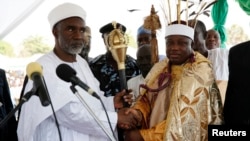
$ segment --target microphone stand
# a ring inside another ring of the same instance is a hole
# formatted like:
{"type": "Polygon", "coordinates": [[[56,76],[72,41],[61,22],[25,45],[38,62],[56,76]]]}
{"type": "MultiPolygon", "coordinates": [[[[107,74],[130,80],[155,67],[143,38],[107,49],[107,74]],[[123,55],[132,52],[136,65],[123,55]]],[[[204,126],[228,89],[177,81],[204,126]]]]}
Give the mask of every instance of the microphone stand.
{"type": "Polygon", "coordinates": [[[115,139],[110,132],[108,132],[104,126],[98,118],[91,109],[86,102],[81,96],[78,92],[74,86],[75,86],[73,83],[70,87],[70,88],[75,95],[76,93],[76,95],[80,101],[85,107],[92,116],[103,130],[110,139],[112,141],[116,141],[115,139]]]}
{"type": "Polygon", "coordinates": [[[8,114],[4,119],[0,121],[0,128],[6,124],[9,119],[13,116],[18,109],[20,109],[20,108],[24,103],[28,101],[33,94],[35,94],[35,91],[31,90],[32,91],[27,92],[22,98],[18,105],[10,112],[8,114]]]}

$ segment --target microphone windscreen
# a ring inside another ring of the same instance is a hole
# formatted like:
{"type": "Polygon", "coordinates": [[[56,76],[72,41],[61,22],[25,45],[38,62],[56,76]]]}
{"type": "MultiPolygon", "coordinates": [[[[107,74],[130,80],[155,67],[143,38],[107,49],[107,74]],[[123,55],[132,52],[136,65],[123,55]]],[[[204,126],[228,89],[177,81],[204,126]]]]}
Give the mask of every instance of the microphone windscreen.
{"type": "Polygon", "coordinates": [[[66,64],[60,64],[56,69],[56,73],[59,78],[67,82],[70,82],[70,79],[71,77],[76,75],[76,71],[68,65],[66,64]]]}
{"type": "Polygon", "coordinates": [[[26,68],[26,73],[29,79],[30,78],[32,81],[32,76],[35,72],[36,73],[40,75],[42,75],[42,67],[39,63],[35,62],[32,62],[28,64],[26,68]]]}

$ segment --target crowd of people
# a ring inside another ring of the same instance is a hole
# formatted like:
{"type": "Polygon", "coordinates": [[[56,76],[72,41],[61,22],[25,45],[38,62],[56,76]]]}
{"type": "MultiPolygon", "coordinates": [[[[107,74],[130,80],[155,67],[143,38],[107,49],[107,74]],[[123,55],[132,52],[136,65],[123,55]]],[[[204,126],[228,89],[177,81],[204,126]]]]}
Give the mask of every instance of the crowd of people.
{"type": "Polygon", "coordinates": [[[19,98],[22,87],[24,81],[25,73],[23,70],[7,70],[6,73],[8,83],[10,88],[11,96],[12,101],[14,106],[16,106],[19,102],[19,98]]]}
{"type": "Polygon", "coordinates": [[[220,48],[220,34],[214,29],[207,30],[205,25],[202,21],[195,19],[179,19],[171,21],[165,27],[165,52],[160,52],[159,61],[152,64],[152,32],[142,25],[137,30],[137,48],[136,59],[126,54],[126,26],[121,23],[111,22],[104,25],[99,30],[107,53],[91,58],[87,55],[91,49],[91,25],[87,25],[86,17],[87,13],[84,8],[72,3],[63,3],[51,10],[48,16],[48,21],[55,41],[53,50],[44,55],[35,61],[38,65],[33,68],[39,74],[36,79],[28,74],[7,72],[7,75],[19,77],[14,82],[11,76],[8,81],[5,72],[0,69],[0,120],[4,118],[14,108],[10,93],[9,86],[16,85],[22,88],[20,99],[28,93],[36,94],[21,106],[18,118],[12,117],[6,125],[0,128],[0,139],[15,141],[62,141],[66,140],[77,141],[105,141],[109,140],[120,141],[208,141],[208,125],[250,125],[249,92],[248,81],[250,76],[248,72],[250,71],[248,57],[250,41],[245,42],[228,49],[220,48]],[[49,106],[41,104],[46,97],[49,102],[49,106]],[[63,64],[65,68],[58,69],[63,64]],[[40,66],[42,71],[40,75],[40,66]]]}

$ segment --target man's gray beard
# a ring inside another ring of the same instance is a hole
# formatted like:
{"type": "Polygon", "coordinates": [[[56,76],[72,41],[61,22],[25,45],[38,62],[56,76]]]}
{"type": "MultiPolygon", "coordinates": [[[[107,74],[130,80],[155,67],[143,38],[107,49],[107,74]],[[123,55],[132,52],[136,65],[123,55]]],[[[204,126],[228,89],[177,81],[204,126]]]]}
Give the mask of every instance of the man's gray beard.
{"type": "Polygon", "coordinates": [[[70,47],[68,48],[63,48],[66,52],[72,55],[75,55],[80,53],[83,47],[70,47]]]}

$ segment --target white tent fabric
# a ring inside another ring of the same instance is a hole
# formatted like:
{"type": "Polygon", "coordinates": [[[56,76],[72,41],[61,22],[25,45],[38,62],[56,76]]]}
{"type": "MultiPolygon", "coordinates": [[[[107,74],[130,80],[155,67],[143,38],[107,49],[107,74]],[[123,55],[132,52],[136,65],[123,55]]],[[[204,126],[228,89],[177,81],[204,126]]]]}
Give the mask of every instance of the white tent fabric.
{"type": "Polygon", "coordinates": [[[0,9],[1,9],[0,16],[1,21],[0,24],[0,39],[2,39],[4,37],[24,20],[41,4],[44,0],[21,0],[23,1],[15,0],[1,0],[0,9]]]}

